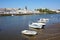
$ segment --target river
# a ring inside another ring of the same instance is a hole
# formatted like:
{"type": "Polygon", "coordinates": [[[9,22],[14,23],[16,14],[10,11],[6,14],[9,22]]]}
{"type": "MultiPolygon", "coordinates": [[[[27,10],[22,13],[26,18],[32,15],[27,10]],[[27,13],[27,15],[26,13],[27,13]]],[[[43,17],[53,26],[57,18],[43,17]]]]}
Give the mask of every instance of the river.
{"type": "Polygon", "coordinates": [[[29,25],[28,27],[29,23],[33,22],[37,22],[39,20],[37,19],[44,18],[49,18],[49,22],[48,22],[46,27],[49,25],[51,25],[55,23],[60,23],[60,14],[43,14],[39,15],[28,15],[16,16],[0,16],[0,40],[30,40],[28,39],[32,40],[30,39],[34,40],[36,39],[32,39],[37,37],[29,37],[31,38],[27,37],[23,37],[25,36],[21,34],[21,31],[27,29],[29,29],[29,25]]]}

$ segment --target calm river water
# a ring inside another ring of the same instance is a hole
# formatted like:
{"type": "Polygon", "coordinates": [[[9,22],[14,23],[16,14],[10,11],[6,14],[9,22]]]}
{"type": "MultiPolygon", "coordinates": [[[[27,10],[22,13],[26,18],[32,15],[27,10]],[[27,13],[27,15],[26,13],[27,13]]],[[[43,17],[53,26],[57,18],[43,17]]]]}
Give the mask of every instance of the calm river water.
{"type": "Polygon", "coordinates": [[[37,19],[44,18],[49,18],[50,19],[48,23],[46,24],[49,25],[50,25],[54,23],[60,23],[60,14],[46,14],[42,15],[28,15],[16,16],[0,16],[0,40],[30,40],[28,39],[35,40],[32,38],[36,38],[34,37],[29,37],[31,38],[27,37],[23,37],[25,36],[21,34],[21,31],[26,29],[30,29],[29,28],[28,24],[32,22],[37,22],[39,20],[37,19]]]}

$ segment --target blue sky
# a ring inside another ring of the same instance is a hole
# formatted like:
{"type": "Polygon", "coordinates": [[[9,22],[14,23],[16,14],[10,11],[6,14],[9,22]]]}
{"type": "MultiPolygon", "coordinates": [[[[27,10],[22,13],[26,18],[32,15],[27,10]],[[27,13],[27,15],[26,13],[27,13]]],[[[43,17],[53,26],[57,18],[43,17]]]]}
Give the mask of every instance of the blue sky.
{"type": "Polygon", "coordinates": [[[43,8],[56,9],[60,9],[60,0],[0,0],[0,8],[24,8],[26,6],[29,8],[27,9],[32,9],[39,8],[43,8]]]}

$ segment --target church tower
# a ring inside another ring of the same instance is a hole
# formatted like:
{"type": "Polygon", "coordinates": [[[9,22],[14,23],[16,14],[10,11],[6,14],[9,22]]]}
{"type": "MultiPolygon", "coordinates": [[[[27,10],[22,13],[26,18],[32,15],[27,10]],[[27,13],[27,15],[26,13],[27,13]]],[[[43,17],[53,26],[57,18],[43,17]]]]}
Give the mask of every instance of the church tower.
{"type": "Polygon", "coordinates": [[[27,6],[25,6],[25,10],[27,10],[27,6]]]}

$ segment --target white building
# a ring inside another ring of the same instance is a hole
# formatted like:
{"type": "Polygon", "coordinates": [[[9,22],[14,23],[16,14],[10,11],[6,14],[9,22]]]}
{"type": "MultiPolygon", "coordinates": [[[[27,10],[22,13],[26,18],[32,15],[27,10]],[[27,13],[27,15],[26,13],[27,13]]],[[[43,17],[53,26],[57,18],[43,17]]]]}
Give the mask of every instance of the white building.
{"type": "Polygon", "coordinates": [[[39,13],[41,12],[37,11],[28,10],[22,9],[24,10],[18,10],[19,13],[39,13]]]}
{"type": "Polygon", "coordinates": [[[60,11],[56,10],[51,10],[53,11],[57,11],[55,12],[60,13],[60,11]]]}

